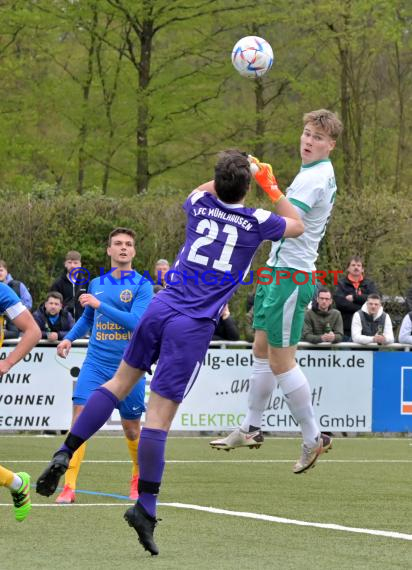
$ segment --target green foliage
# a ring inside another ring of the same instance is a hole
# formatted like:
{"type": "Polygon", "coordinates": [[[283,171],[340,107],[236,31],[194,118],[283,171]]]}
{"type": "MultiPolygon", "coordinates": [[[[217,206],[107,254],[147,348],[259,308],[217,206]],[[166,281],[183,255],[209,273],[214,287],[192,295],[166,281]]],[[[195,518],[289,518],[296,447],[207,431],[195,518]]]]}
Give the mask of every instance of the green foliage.
{"type": "Polygon", "coordinates": [[[411,144],[405,137],[412,120],[409,101],[412,89],[410,22],[411,8],[405,0],[344,2],[333,0],[294,2],[292,11],[287,1],[270,2],[179,0],[171,3],[166,0],[110,0],[76,2],[40,0],[28,3],[20,1],[2,9],[3,25],[0,37],[0,185],[27,192],[40,180],[65,190],[98,188],[113,195],[133,195],[138,177],[147,175],[150,190],[169,185],[188,188],[209,176],[216,152],[226,145],[257,150],[279,170],[281,184],[289,183],[295,172],[296,143],[303,113],[311,108],[328,107],[342,111],[347,124],[338,171],[341,179],[345,168],[345,191],[351,192],[353,186],[374,183],[383,176],[397,188],[407,189],[412,174],[407,161],[411,144]],[[229,54],[239,36],[258,33],[270,41],[275,53],[275,67],[261,82],[261,100],[257,101],[257,83],[240,77],[231,67],[229,54]],[[138,156],[143,152],[148,161],[139,164],[148,171],[139,172],[138,156]]]}
{"type": "Polygon", "coordinates": [[[160,257],[174,259],[178,245],[184,241],[184,215],[179,202],[172,196],[159,197],[146,195],[136,198],[97,198],[92,194],[79,195],[72,193],[55,197],[43,189],[39,194],[12,196],[3,192],[0,202],[0,209],[8,212],[1,225],[1,257],[8,261],[10,271],[15,278],[23,280],[30,288],[36,303],[40,303],[52,280],[62,271],[65,253],[73,248],[82,252],[82,262],[92,275],[98,275],[100,267],[108,267],[106,253],[107,237],[111,230],[118,226],[129,227],[137,231],[135,267],[141,271],[146,270],[152,273],[154,262],[160,257]]]}
{"type": "Polygon", "coordinates": [[[407,196],[400,195],[395,198],[388,189],[366,186],[360,191],[355,200],[349,200],[343,192],[339,192],[331,222],[322,250],[319,266],[335,269],[345,269],[349,256],[357,254],[364,258],[368,275],[374,279],[383,293],[394,295],[403,295],[409,286],[412,276],[408,270],[412,265],[412,255],[410,246],[412,238],[412,227],[410,222],[412,214],[412,205],[407,196]]]}

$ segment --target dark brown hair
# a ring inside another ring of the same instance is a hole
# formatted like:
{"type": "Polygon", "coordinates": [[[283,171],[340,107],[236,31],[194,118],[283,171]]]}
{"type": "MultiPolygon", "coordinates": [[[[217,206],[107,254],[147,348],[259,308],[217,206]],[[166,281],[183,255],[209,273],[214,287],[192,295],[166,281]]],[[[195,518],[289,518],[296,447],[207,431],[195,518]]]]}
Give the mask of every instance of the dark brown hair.
{"type": "Polygon", "coordinates": [[[238,202],[244,198],[249,188],[251,180],[251,176],[250,165],[246,153],[233,149],[220,152],[215,168],[215,189],[218,196],[222,201],[230,204],[238,202]]]}
{"type": "Polygon", "coordinates": [[[108,247],[109,245],[110,247],[112,238],[120,234],[124,234],[129,235],[135,242],[136,234],[132,229],[131,229],[123,227],[118,227],[111,231],[108,238],[108,247]]]}
{"type": "Polygon", "coordinates": [[[347,264],[347,269],[353,260],[354,261],[358,263],[361,263],[363,267],[363,262],[362,258],[358,255],[354,255],[350,257],[347,264]]]}
{"type": "Polygon", "coordinates": [[[47,293],[46,298],[46,302],[50,299],[48,298],[53,298],[58,299],[61,303],[63,306],[63,297],[61,293],[56,291],[51,291],[47,293]]]}

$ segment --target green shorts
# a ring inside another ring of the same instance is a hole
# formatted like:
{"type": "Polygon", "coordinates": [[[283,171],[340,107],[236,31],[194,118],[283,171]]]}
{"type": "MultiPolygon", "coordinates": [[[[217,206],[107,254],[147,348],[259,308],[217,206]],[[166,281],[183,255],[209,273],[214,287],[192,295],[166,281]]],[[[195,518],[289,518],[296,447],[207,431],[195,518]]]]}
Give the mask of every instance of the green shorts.
{"type": "MultiPolygon", "coordinates": [[[[271,274],[272,282],[265,284],[259,284],[256,291],[254,306],[254,315],[253,328],[266,331],[269,344],[274,347],[285,347],[294,346],[300,341],[304,322],[305,309],[311,300],[316,286],[312,284],[311,271],[307,284],[303,283],[307,277],[301,272],[294,275],[297,270],[290,268],[277,268],[273,269],[271,274]],[[287,270],[291,276],[286,279],[279,279],[287,270]]],[[[269,281],[269,275],[267,271],[261,278],[269,281]]]]}

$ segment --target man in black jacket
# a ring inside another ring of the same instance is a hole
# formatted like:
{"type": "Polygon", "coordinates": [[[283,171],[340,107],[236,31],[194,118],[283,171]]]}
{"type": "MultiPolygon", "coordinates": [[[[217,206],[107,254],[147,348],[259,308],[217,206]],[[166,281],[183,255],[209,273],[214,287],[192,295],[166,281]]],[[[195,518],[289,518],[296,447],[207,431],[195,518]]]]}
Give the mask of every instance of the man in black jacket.
{"type": "Polygon", "coordinates": [[[49,291],[58,291],[63,297],[63,307],[68,310],[76,322],[80,317],[84,309],[79,302],[79,296],[87,292],[87,283],[77,282],[74,269],[81,267],[81,254],[77,251],[69,251],[66,255],[64,264],[65,270],[63,274],[51,285],[49,291]]]}
{"type": "Polygon", "coordinates": [[[47,294],[46,301],[34,312],[33,316],[37,323],[42,333],[42,338],[55,341],[58,340],[62,340],[67,333],[71,330],[75,322],[72,316],[67,310],[63,308],[63,296],[58,292],[52,291],[47,294]]]}
{"type": "Polygon", "coordinates": [[[362,260],[360,256],[352,256],[349,261],[347,268],[347,276],[339,280],[334,295],[334,299],[336,307],[341,313],[343,321],[344,331],[344,341],[351,341],[351,325],[353,316],[366,302],[369,294],[378,293],[375,283],[371,280],[364,277],[364,270],[362,260]]]}
{"type": "Polygon", "coordinates": [[[215,331],[213,335],[212,340],[221,340],[238,341],[240,337],[237,325],[233,318],[231,316],[228,304],[225,304],[215,331]]]}

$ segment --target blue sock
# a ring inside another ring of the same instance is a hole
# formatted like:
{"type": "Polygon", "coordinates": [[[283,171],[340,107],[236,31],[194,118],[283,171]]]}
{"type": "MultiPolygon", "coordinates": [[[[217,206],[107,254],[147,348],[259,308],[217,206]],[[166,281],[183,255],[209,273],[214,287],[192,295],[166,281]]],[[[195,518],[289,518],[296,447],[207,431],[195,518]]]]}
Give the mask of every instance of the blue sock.
{"type": "Polygon", "coordinates": [[[139,497],[138,502],[152,518],[156,516],[156,504],[165,464],[164,456],[167,436],[168,432],[158,429],[147,428],[143,427],[141,432],[138,450],[139,476],[139,497]]]}

